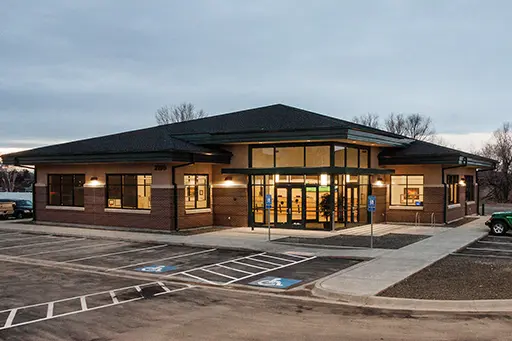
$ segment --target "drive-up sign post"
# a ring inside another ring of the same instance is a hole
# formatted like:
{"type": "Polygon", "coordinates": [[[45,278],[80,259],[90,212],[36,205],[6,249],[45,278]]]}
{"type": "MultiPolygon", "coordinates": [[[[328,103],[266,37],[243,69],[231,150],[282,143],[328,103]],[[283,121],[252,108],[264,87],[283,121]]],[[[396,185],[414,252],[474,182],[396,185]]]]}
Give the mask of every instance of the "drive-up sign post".
{"type": "Polygon", "coordinates": [[[268,221],[268,239],[270,242],[271,238],[270,221],[270,213],[272,206],[272,195],[270,194],[266,194],[265,199],[265,208],[266,208],[268,213],[267,217],[268,221]]]}
{"type": "Polygon", "coordinates": [[[367,208],[370,213],[371,229],[370,247],[373,248],[373,215],[376,210],[376,197],[372,195],[369,195],[368,198],[367,208]]]}

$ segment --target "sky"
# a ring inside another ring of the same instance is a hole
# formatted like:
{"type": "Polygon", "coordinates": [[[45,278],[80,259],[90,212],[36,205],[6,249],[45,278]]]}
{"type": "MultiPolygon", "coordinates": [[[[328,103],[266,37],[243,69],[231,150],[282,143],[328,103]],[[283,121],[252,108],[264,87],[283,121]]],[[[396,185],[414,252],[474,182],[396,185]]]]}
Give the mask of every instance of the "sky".
{"type": "Polygon", "coordinates": [[[370,112],[385,116],[391,113],[420,113],[431,117],[439,134],[456,147],[467,150],[476,149],[508,118],[512,108],[512,98],[509,94],[512,83],[511,45],[510,41],[512,1],[390,0],[386,1],[298,0],[225,0],[221,1],[127,0],[3,0],[0,13],[0,154],[50,144],[146,127],[156,125],[154,114],[160,106],[191,102],[211,115],[271,104],[281,103],[345,119],[370,112]]]}

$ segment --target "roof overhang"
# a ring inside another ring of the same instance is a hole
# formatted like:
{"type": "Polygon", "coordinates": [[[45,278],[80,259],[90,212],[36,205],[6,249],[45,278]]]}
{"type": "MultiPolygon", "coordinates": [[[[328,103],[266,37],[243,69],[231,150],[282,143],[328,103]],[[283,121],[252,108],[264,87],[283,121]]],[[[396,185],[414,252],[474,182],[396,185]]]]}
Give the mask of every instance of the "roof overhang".
{"type": "Polygon", "coordinates": [[[363,175],[389,174],[393,174],[395,170],[389,169],[362,168],[342,167],[314,167],[310,168],[292,167],[277,167],[275,168],[225,168],[221,170],[222,174],[236,174],[259,175],[270,175],[274,174],[287,175],[322,174],[340,174],[363,175]]]}
{"type": "Polygon", "coordinates": [[[251,131],[232,133],[193,134],[177,135],[174,136],[192,143],[200,145],[239,143],[291,141],[335,140],[340,139],[357,141],[377,144],[390,147],[401,147],[406,146],[412,141],[409,139],[393,137],[385,134],[379,134],[344,128],[320,128],[312,130],[308,129],[306,130],[276,131],[251,131]]]}
{"type": "Polygon", "coordinates": [[[230,164],[231,154],[227,153],[217,154],[210,153],[206,154],[200,154],[174,151],[172,152],[153,152],[102,154],[63,155],[39,156],[17,156],[14,154],[2,156],[3,163],[9,165],[26,165],[53,164],[57,163],[62,164],[108,163],[150,162],[190,162],[213,163],[230,164]]]}
{"type": "Polygon", "coordinates": [[[435,155],[419,155],[397,156],[385,156],[379,155],[379,165],[415,165],[424,164],[457,165],[462,165],[476,167],[495,167],[496,163],[491,160],[485,159],[483,158],[469,157],[458,154],[444,155],[435,155]]]}

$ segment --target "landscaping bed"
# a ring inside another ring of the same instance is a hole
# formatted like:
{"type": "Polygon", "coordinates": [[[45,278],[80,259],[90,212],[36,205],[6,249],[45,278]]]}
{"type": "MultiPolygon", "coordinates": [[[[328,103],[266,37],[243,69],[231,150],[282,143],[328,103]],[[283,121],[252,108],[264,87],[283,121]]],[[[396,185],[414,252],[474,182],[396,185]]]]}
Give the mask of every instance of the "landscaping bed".
{"type": "MultiPolygon", "coordinates": [[[[325,238],[288,237],[274,240],[274,242],[281,242],[299,244],[308,244],[330,246],[355,247],[370,247],[370,236],[350,235],[339,235],[325,238]]],[[[375,236],[373,247],[375,248],[390,249],[398,249],[403,247],[420,241],[430,237],[429,235],[407,234],[402,234],[391,233],[381,236],[375,236]]]]}
{"type": "Polygon", "coordinates": [[[380,293],[379,296],[418,299],[445,300],[474,300],[497,299],[512,299],[512,291],[507,284],[512,283],[512,259],[504,259],[461,256],[450,255],[380,293]]]}

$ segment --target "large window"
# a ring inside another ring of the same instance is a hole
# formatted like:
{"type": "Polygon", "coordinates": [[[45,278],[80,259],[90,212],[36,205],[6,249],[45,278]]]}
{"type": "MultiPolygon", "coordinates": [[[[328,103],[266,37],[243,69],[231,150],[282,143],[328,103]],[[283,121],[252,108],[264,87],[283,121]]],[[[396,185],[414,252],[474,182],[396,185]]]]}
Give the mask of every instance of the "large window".
{"type": "Polygon", "coordinates": [[[466,175],[465,177],[466,189],[466,201],[474,201],[475,199],[475,191],[474,180],[473,176],[466,175]]]}
{"type": "Polygon", "coordinates": [[[276,155],[276,167],[304,167],[304,147],[276,147],[275,151],[276,155]]]}
{"type": "Polygon", "coordinates": [[[84,207],[84,192],[83,188],[85,181],[85,174],[70,174],[62,175],[50,174],[48,177],[48,204],[58,206],[73,206],[84,207]]]}
{"type": "Polygon", "coordinates": [[[455,204],[459,203],[458,184],[459,180],[459,176],[457,175],[447,175],[448,193],[448,203],[451,204],[455,204]]]}
{"type": "Polygon", "coordinates": [[[195,209],[199,209],[210,208],[209,181],[208,175],[192,174],[186,174],[184,179],[185,187],[185,210],[195,209]]]}
{"type": "Polygon", "coordinates": [[[272,147],[268,148],[256,148],[252,149],[252,167],[257,168],[270,168],[274,167],[274,149],[275,148],[272,147]]]}
{"type": "Polygon", "coordinates": [[[306,146],[306,167],[330,167],[330,146],[306,146]]]}
{"type": "Polygon", "coordinates": [[[107,180],[106,187],[107,191],[106,195],[107,199],[107,207],[110,208],[137,209],[151,209],[151,190],[152,176],[147,174],[137,175],[139,174],[115,174],[106,176],[107,180]]]}
{"type": "Polygon", "coordinates": [[[423,206],[424,180],[422,175],[391,175],[391,187],[390,189],[391,203],[392,206],[423,206]]]}

